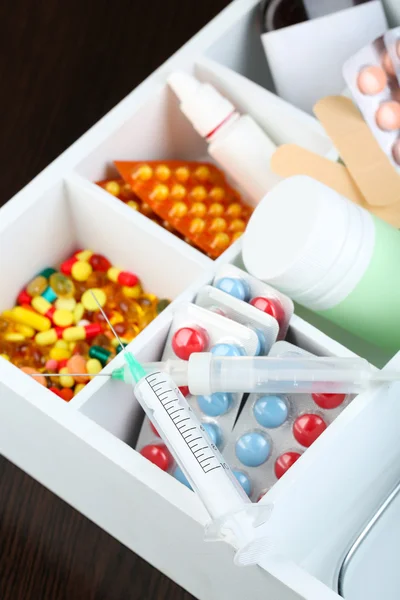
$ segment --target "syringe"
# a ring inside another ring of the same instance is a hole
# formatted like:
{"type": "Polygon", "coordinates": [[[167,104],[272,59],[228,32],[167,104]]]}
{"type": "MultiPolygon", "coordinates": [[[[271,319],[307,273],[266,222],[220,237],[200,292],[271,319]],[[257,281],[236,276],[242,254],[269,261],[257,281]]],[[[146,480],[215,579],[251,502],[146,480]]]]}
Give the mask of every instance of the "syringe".
{"type": "MultiPolygon", "coordinates": [[[[178,386],[188,386],[191,393],[195,395],[205,395],[220,391],[246,393],[341,393],[358,394],[374,383],[382,383],[400,380],[400,372],[387,370],[381,371],[373,368],[365,359],[354,357],[316,357],[310,356],[260,357],[219,357],[209,353],[193,353],[188,361],[172,360],[155,363],[149,363],[142,365],[146,371],[158,370],[170,375],[178,386]]],[[[132,382],[127,366],[112,371],[111,378],[132,382]]]]}

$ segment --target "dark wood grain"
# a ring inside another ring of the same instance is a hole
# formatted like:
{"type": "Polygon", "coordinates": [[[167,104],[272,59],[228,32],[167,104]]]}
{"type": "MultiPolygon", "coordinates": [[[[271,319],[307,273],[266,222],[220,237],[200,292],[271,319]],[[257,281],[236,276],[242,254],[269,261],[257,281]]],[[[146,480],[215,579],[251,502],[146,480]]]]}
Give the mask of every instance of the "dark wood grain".
{"type": "MultiPolygon", "coordinates": [[[[101,117],[224,7],[228,4],[228,0],[149,0],[145,3],[134,0],[49,0],[38,2],[31,0],[13,0],[0,2],[1,35],[0,40],[0,204],[4,203],[101,117]]],[[[192,597],[28,476],[4,459],[0,457],[0,600],[188,600],[192,597]]]]}

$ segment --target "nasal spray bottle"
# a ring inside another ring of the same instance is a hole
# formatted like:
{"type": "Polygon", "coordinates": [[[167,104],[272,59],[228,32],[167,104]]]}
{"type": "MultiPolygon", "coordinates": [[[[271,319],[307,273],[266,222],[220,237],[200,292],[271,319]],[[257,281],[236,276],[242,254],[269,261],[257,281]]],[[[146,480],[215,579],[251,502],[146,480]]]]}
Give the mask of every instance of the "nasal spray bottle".
{"type": "Polygon", "coordinates": [[[254,120],[248,115],[241,116],[230,101],[218,92],[216,88],[207,83],[202,83],[192,76],[184,72],[175,72],[168,77],[168,82],[180,101],[180,109],[190,121],[197,132],[209,143],[208,152],[225,172],[234,180],[251,204],[255,206],[259,201],[281,178],[272,172],[270,165],[270,160],[276,149],[275,145],[254,120]]]}

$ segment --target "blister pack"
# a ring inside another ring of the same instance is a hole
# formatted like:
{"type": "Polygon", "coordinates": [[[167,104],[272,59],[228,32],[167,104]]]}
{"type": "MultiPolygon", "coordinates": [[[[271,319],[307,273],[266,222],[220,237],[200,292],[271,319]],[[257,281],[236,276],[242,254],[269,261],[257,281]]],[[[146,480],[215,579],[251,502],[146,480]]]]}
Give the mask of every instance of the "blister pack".
{"type": "Polygon", "coordinates": [[[252,306],[263,312],[268,314],[277,320],[279,328],[278,339],[282,340],[286,335],[290,320],[294,311],[294,306],[292,300],[272,287],[238,268],[229,264],[221,266],[217,271],[213,283],[214,287],[242,301],[247,302],[252,306]]]}
{"type": "Polygon", "coordinates": [[[237,298],[210,285],[207,285],[200,289],[196,298],[196,304],[231,319],[236,322],[246,326],[255,331],[259,340],[259,347],[256,355],[264,355],[268,353],[276,340],[279,332],[279,326],[277,320],[270,315],[259,310],[255,307],[242,301],[237,298]]]}
{"type": "MultiPolygon", "coordinates": [[[[299,459],[302,454],[323,432],[327,427],[342,411],[352,398],[343,394],[288,394],[284,395],[270,394],[250,394],[236,423],[230,439],[224,450],[224,457],[231,468],[241,472],[246,481],[252,501],[258,501],[291,466],[299,459]]],[[[271,349],[270,356],[278,357],[301,356],[313,356],[309,353],[287,342],[277,342],[271,349]]]]}
{"type": "Polygon", "coordinates": [[[399,137],[400,125],[400,90],[391,56],[386,48],[383,35],[370,44],[364,47],[346,61],[343,66],[343,75],[353,97],[370,129],[381,148],[396,169],[400,170],[400,141],[399,137]]]}
{"type": "Polygon", "coordinates": [[[385,47],[389,55],[393,68],[395,74],[399,83],[400,83],[400,27],[396,27],[385,32],[384,36],[384,41],[385,47]]]}

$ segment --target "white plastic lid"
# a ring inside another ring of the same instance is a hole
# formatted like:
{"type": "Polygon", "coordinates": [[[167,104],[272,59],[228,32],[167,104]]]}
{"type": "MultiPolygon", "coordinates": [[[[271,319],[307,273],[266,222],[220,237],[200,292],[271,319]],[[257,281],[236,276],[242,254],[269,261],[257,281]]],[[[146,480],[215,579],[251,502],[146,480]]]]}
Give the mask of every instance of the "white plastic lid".
{"type": "Polygon", "coordinates": [[[191,122],[196,131],[205,138],[235,111],[235,107],[210,84],[200,82],[195,78],[187,73],[178,71],[171,74],[168,78],[168,83],[181,102],[180,109],[191,122]]]}
{"type": "Polygon", "coordinates": [[[330,188],[306,176],[295,176],[281,182],[265,196],[252,215],[243,238],[242,250],[244,264],[251,274],[271,284],[302,304],[314,310],[323,310],[334,306],[344,299],[356,286],[368,266],[374,244],[374,227],[371,215],[330,188]]]}

